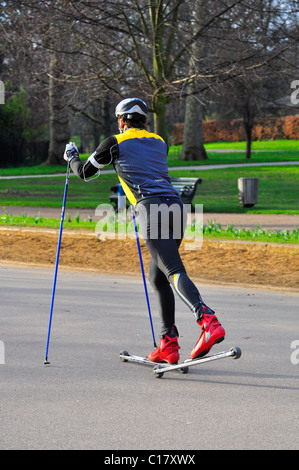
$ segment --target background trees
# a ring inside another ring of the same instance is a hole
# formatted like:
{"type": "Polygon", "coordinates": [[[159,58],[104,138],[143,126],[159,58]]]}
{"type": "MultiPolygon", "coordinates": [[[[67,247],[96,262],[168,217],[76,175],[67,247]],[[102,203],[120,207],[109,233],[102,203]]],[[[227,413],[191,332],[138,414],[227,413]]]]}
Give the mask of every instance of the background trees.
{"type": "Polygon", "coordinates": [[[298,1],[279,2],[275,0],[217,0],[210,2],[203,0],[178,0],[66,1],[13,0],[1,3],[0,28],[1,39],[0,60],[0,78],[13,84],[8,94],[17,94],[21,88],[27,93],[32,123],[39,139],[49,140],[48,163],[60,162],[65,143],[78,125],[86,130],[81,136],[85,148],[97,145],[99,136],[116,131],[113,125],[113,109],[119,99],[136,94],[148,102],[152,115],[150,123],[153,130],[169,140],[171,124],[184,120],[185,126],[182,159],[194,159],[207,158],[203,145],[201,127],[204,115],[215,114],[237,117],[243,116],[248,138],[248,156],[250,156],[251,132],[255,116],[269,112],[267,105],[288,93],[291,78],[295,79],[298,33],[298,1]]]}

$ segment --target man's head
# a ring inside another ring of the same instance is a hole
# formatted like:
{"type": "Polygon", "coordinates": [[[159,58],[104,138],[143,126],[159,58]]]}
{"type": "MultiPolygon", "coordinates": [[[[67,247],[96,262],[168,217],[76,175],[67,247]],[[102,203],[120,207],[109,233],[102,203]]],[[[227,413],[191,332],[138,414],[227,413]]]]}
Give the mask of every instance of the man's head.
{"type": "Polygon", "coordinates": [[[118,126],[120,132],[124,132],[125,128],[130,127],[144,128],[145,127],[148,110],[147,106],[145,102],[138,98],[130,98],[122,100],[117,106],[115,110],[115,114],[118,119],[118,126]]]}

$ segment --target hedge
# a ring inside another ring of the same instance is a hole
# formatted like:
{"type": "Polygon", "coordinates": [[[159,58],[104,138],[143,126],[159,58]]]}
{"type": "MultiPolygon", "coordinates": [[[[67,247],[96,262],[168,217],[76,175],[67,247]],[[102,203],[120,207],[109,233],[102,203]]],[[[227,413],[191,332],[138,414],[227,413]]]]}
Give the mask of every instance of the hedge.
{"type": "MultiPolygon", "coordinates": [[[[293,115],[291,116],[272,118],[268,118],[257,120],[252,133],[252,140],[299,139],[299,115],[293,115]]],[[[204,142],[208,143],[213,142],[233,142],[244,141],[246,140],[246,136],[242,119],[236,119],[223,121],[213,120],[203,122],[203,130],[204,142]]],[[[183,135],[184,123],[178,123],[173,126],[172,133],[172,141],[173,145],[181,145],[183,140],[183,135]]]]}

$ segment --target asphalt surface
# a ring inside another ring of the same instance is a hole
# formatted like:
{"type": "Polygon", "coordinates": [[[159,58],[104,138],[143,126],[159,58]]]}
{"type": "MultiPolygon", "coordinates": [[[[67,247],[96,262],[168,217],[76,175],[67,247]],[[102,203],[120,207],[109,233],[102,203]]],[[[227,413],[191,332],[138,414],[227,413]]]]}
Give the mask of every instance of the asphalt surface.
{"type": "MultiPolygon", "coordinates": [[[[81,450],[101,450],[112,456],[111,452],[139,449],[162,451],[167,449],[177,454],[181,451],[208,449],[299,449],[299,323],[298,306],[299,294],[285,291],[203,285],[198,287],[206,302],[213,307],[227,332],[226,340],[214,348],[214,353],[238,345],[242,350],[242,356],[238,361],[229,358],[191,368],[186,376],[173,371],[160,379],[155,378],[151,368],[120,362],[119,353],[123,348],[134,354],[147,355],[153,347],[143,287],[140,279],[61,270],[58,274],[49,352],[50,366],[44,365],[53,277],[53,269],[30,268],[1,264],[0,268],[1,290],[0,340],[5,349],[0,366],[1,388],[0,415],[0,450],[39,450],[50,449],[81,450]]],[[[187,359],[199,333],[192,315],[181,301],[177,299],[177,323],[180,333],[181,358],[187,359]]],[[[150,295],[156,337],[159,330],[154,298],[150,289],[150,295]]]]}

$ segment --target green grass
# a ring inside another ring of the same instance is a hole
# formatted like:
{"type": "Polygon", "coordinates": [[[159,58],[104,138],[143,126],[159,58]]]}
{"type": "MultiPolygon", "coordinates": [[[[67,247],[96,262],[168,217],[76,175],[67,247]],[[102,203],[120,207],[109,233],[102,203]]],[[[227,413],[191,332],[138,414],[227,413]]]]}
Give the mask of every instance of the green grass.
{"type": "Polygon", "coordinates": [[[169,152],[169,166],[180,166],[221,164],[242,163],[257,163],[270,162],[293,161],[299,161],[299,145],[297,140],[279,140],[275,141],[269,141],[253,142],[252,147],[251,159],[246,159],[245,152],[246,146],[246,142],[224,142],[205,144],[208,156],[207,160],[194,162],[182,161],[179,157],[181,152],[182,146],[171,146],[169,152]]]}
{"type": "MultiPolygon", "coordinates": [[[[299,148],[298,144],[298,140],[279,140],[262,141],[252,141],[252,150],[290,150],[298,152],[299,148]]],[[[246,142],[244,141],[242,142],[225,142],[209,143],[205,144],[205,149],[239,149],[246,150],[246,142]]]]}
{"type": "Polygon", "coordinates": [[[236,227],[232,225],[228,225],[226,228],[222,228],[221,225],[212,220],[208,224],[203,226],[203,237],[210,239],[222,239],[231,240],[250,241],[272,243],[284,243],[299,244],[299,229],[287,230],[289,229],[279,230],[264,230],[258,225],[251,230],[244,228],[236,227]]]}
{"type": "MultiPolygon", "coordinates": [[[[232,168],[213,170],[171,170],[177,166],[198,166],[240,163],[256,163],[290,161],[299,161],[299,150],[298,141],[271,141],[267,142],[254,142],[251,160],[246,159],[244,153],[246,142],[205,144],[209,158],[205,161],[185,162],[179,159],[180,147],[171,146],[169,154],[170,176],[193,176],[200,177],[204,180],[199,186],[194,200],[194,204],[203,204],[204,213],[234,213],[299,214],[299,165],[232,168]],[[258,204],[247,210],[239,204],[237,180],[241,177],[255,177],[259,179],[259,195],[258,204]]],[[[60,220],[44,218],[40,216],[33,217],[9,215],[9,206],[57,207],[61,208],[65,181],[66,166],[47,166],[43,164],[32,167],[0,169],[0,176],[61,174],[61,177],[16,179],[0,180],[0,207],[7,207],[0,219],[0,226],[24,226],[59,229],[60,220]]],[[[116,174],[108,175],[103,175],[86,183],[73,175],[70,177],[64,229],[95,231],[97,222],[92,220],[96,207],[100,204],[109,202],[110,187],[118,182],[116,174]],[[90,209],[88,220],[80,220],[80,208],[90,209]],[[68,208],[78,209],[77,215],[71,219],[67,212],[68,208]]],[[[204,238],[282,243],[299,243],[299,230],[264,231],[258,226],[251,230],[230,226],[223,228],[211,220],[203,229],[204,238]]],[[[81,155],[82,160],[86,159],[89,155],[81,155]]]]}
{"type": "MultiPolygon", "coordinates": [[[[201,177],[203,181],[198,187],[194,200],[194,204],[203,204],[204,212],[241,213],[266,213],[299,214],[299,165],[290,165],[283,167],[278,166],[247,168],[231,168],[215,170],[170,170],[170,176],[192,176],[201,177]],[[244,208],[239,204],[237,180],[241,177],[254,177],[259,179],[259,197],[258,204],[249,210],[244,208]]],[[[10,205],[23,206],[61,207],[65,182],[64,178],[54,177],[52,178],[33,178],[5,180],[0,180],[0,206],[10,207],[10,205]]],[[[101,175],[98,179],[91,180],[87,183],[73,175],[70,177],[67,203],[67,207],[91,209],[94,213],[96,207],[100,204],[109,202],[110,187],[117,183],[117,178],[115,174],[101,175]]]]}
{"type": "MultiPolygon", "coordinates": [[[[172,170],[173,167],[180,166],[220,164],[292,161],[299,160],[298,141],[275,141],[271,142],[254,142],[251,161],[244,157],[245,142],[206,144],[209,159],[203,162],[184,162],[178,158],[181,147],[170,147],[169,156],[170,176],[193,176],[200,177],[204,180],[198,188],[194,203],[203,205],[204,213],[234,213],[299,214],[299,165],[230,168],[215,170],[172,170]],[[259,195],[258,204],[247,210],[239,204],[237,182],[239,177],[255,177],[259,179],[259,195]]],[[[7,207],[0,219],[0,226],[28,226],[59,229],[60,220],[26,216],[16,217],[9,215],[9,206],[57,207],[61,208],[65,181],[66,166],[40,166],[11,169],[0,169],[0,176],[52,174],[61,174],[61,177],[0,180],[0,207],[7,207]]],[[[110,187],[117,183],[117,174],[107,175],[103,174],[98,179],[90,180],[87,184],[72,174],[70,178],[64,229],[95,230],[96,222],[92,220],[96,207],[100,204],[109,202],[110,187]],[[80,220],[80,208],[90,209],[90,217],[86,220],[80,220]],[[78,215],[71,219],[67,212],[68,207],[78,209],[78,215]]],[[[298,230],[269,231],[265,232],[260,227],[250,230],[242,229],[230,226],[225,229],[212,222],[203,227],[204,237],[237,240],[249,240],[285,243],[298,243],[298,230]]],[[[81,159],[86,159],[89,155],[82,155],[81,159]]]]}
{"type": "MultiPolygon", "coordinates": [[[[52,218],[46,218],[39,216],[28,216],[25,214],[21,216],[13,216],[5,211],[0,217],[0,225],[3,226],[30,227],[53,229],[58,229],[61,223],[60,219],[52,218]]],[[[81,220],[79,213],[72,219],[68,213],[66,212],[63,225],[64,229],[87,230],[95,230],[97,222],[92,220],[91,216],[85,220],[81,220]]]]}
{"type": "MultiPolygon", "coordinates": [[[[212,220],[202,227],[203,237],[209,239],[219,239],[249,241],[273,243],[295,244],[299,244],[299,229],[289,230],[283,230],[265,231],[259,226],[255,227],[251,230],[243,228],[239,228],[232,225],[227,226],[227,228],[223,228],[212,220]]],[[[34,217],[26,216],[14,216],[10,215],[5,212],[0,218],[0,226],[32,227],[46,229],[59,229],[61,223],[59,219],[44,218],[39,216],[34,217]]],[[[92,220],[92,216],[86,220],[81,220],[78,213],[73,220],[67,213],[64,222],[64,229],[73,230],[82,230],[95,231],[98,222],[92,220]]],[[[193,233],[193,227],[187,227],[186,235],[193,233]]],[[[118,234],[118,227],[116,223],[115,230],[118,234]]],[[[129,229],[132,230],[132,222],[129,229]]],[[[104,232],[108,225],[104,226],[104,232]]]]}
{"type": "Polygon", "coordinates": [[[17,176],[36,175],[59,174],[66,173],[66,166],[58,165],[46,165],[42,164],[40,165],[16,168],[4,168],[0,169],[0,176],[17,176]]]}
{"type": "MultiPolygon", "coordinates": [[[[299,161],[299,148],[298,141],[294,140],[278,140],[276,141],[269,141],[253,142],[252,146],[253,150],[251,160],[246,159],[244,151],[246,147],[246,142],[238,142],[228,143],[224,142],[205,144],[208,155],[208,160],[202,161],[194,161],[188,162],[180,160],[179,157],[181,150],[181,146],[171,146],[169,152],[169,166],[179,166],[202,165],[218,164],[268,162],[289,161],[299,161]],[[226,152],[215,151],[214,150],[222,150],[226,152]]],[[[67,166],[59,165],[50,166],[43,164],[35,166],[16,168],[10,168],[0,169],[0,176],[14,176],[48,174],[64,174],[67,166]]],[[[86,160],[89,155],[84,154],[80,155],[81,160],[86,160]]],[[[113,168],[111,166],[105,168],[113,168]]]]}
{"type": "MultiPolygon", "coordinates": [[[[65,174],[67,166],[65,161],[65,165],[47,165],[43,163],[39,165],[22,167],[12,168],[0,168],[0,176],[16,176],[39,175],[65,174]]],[[[89,155],[80,155],[81,160],[86,160],[89,155]]]]}
{"type": "MultiPolygon", "coordinates": [[[[0,180],[0,206],[7,206],[11,205],[22,206],[61,207],[65,183],[65,178],[54,177],[52,178],[40,178],[36,179],[32,178],[7,180],[0,180]]],[[[67,207],[72,208],[89,208],[94,210],[99,204],[109,202],[110,187],[114,185],[117,181],[116,174],[110,175],[103,175],[98,178],[92,179],[87,183],[73,175],[70,176],[67,201],[67,207]]]]}
{"type": "Polygon", "coordinates": [[[178,176],[184,174],[184,176],[197,176],[202,178],[203,182],[198,188],[194,201],[195,204],[203,204],[204,212],[225,213],[242,213],[289,214],[299,214],[299,166],[291,165],[284,167],[278,167],[234,168],[201,171],[191,170],[182,172],[178,170],[169,172],[173,176],[178,176]],[[247,209],[240,205],[238,198],[238,188],[237,183],[239,177],[253,177],[259,179],[259,192],[258,203],[253,208],[247,209]]]}
{"type": "MultiPolygon", "coordinates": [[[[184,166],[200,166],[211,165],[234,164],[240,164],[274,162],[272,163],[287,161],[299,161],[299,150],[293,151],[283,150],[253,152],[250,160],[246,159],[244,152],[218,152],[208,151],[208,159],[203,161],[186,161],[180,160],[179,156],[181,151],[181,146],[174,146],[170,148],[168,160],[169,167],[184,166]]],[[[61,165],[47,166],[43,164],[35,166],[16,168],[10,168],[0,169],[0,176],[17,176],[57,174],[65,175],[66,171],[66,166],[61,165]]],[[[80,155],[81,160],[85,160],[88,155],[80,155]]],[[[113,169],[112,164],[104,168],[106,169],[113,169]]]]}
{"type": "Polygon", "coordinates": [[[169,156],[168,161],[169,167],[182,166],[201,166],[212,165],[233,164],[268,163],[286,162],[299,161],[299,152],[291,151],[278,151],[260,152],[252,153],[251,159],[246,159],[244,152],[224,153],[208,151],[208,159],[203,161],[183,161],[179,159],[180,147],[176,151],[174,147],[169,156]]]}

